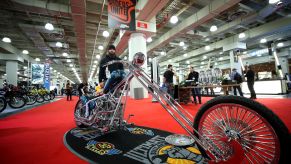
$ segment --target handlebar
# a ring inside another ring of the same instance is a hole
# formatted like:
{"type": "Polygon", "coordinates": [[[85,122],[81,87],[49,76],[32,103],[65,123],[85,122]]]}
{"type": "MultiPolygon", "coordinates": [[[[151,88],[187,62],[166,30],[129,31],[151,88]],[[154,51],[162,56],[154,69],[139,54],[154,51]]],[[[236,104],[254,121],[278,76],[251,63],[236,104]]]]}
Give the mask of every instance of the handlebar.
{"type": "Polygon", "coordinates": [[[113,64],[118,63],[125,64],[129,64],[129,62],[128,61],[120,60],[113,60],[106,63],[106,64],[101,67],[106,67],[113,64]]]}

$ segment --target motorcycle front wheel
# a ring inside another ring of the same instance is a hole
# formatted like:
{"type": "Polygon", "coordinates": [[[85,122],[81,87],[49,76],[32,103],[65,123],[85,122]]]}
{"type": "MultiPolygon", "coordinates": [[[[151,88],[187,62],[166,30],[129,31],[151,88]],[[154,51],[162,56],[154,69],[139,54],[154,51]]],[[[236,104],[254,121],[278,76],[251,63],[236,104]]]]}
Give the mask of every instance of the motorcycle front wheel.
{"type": "Polygon", "coordinates": [[[26,105],[26,101],[24,97],[16,95],[14,96],[13,96],[9,99],[8,103],[10,107],[15,108],[21,108],[26,105]]]}
{"type": "Polygon", "coordinates": [[[234,161],[231,163],[284,163],[288,161],[288,150],[290,147],[290,138],[287,127],[283,123],[273,112],[263,105],[255,101],[245,98],[237,96],[219,96],[209,101],[201,107],[196,116],[194,122],[194,128],[201,134],[198,136],[200,140],[205,143],[210,141],[215,144],[217,148],[226,152],[224,157],[234,161]],[[231,141],[235,141],[237,145],[234,145],[231,141]]]}
{"type": "Polygon", "coordinates": [[[5,109],[7,105],[6,99],[4,97],[0,97],[0,113],[5,110],[5,109]]]}
{"type": "Polygon", "coordinates": [[[78,121],[78,118],[84,118],[85,114],[85,110],[83,106],[86,104],[83,104],[82,100],[80,98],[76,104],[74,112],[74,116],[75,122],[77,126],[77,127],[81,128],[85,128],[89,126],[83,124],[82,122],[78,121]]]}

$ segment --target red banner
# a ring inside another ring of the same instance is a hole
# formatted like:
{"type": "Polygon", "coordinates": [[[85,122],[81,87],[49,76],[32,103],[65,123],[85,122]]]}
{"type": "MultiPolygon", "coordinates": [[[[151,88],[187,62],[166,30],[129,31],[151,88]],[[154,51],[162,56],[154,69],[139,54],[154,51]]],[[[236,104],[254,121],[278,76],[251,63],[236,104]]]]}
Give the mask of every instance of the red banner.
{"type": "Polygon", "coordinates": [[[135,10],[136,0],[108,0],[108,20],[109,28],[120,28],[126,30],[135,31],[135,10]]]}

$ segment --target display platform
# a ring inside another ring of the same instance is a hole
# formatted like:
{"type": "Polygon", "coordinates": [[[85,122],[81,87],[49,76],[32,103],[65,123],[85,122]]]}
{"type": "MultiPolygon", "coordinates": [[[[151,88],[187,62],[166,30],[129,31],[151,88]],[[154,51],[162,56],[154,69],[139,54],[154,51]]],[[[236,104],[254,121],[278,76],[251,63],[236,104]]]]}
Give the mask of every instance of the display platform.
{"type": "Polygon", "coordinates": [[[186,163],[196,163],[198,164],[205,163],[205,160],[195,143],[188,146],[175,146],[168,144],[165,140],[166,137],[172,134],[168,132],[150,128],[137,126],[127,126],[125,129],[102,135],[96,129],[88,128],[73,128],[64,135],[64,143],[68,149],[81,158],[91,163],[98,163],[102,164],[115,163],[186,163]]]}

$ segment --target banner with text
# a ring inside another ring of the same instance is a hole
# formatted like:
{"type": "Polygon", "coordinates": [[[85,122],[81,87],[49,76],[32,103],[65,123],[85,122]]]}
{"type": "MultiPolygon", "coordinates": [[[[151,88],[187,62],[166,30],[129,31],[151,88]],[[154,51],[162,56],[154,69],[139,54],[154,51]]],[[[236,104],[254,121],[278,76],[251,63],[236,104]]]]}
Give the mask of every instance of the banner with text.
{"type": "Polygon", "coordinates": [[[48,90],[50,90],[50,64],[49,63],[45,63],[44,68],[44,87],[48,90]]]}
{"type": "Polygon", "coordinates": [[[135,18],[135,10],[136,0],[108,0],[108,20],[109,28],[118,28],[126,30],[135,31],[136,27],[135,18]]]}

